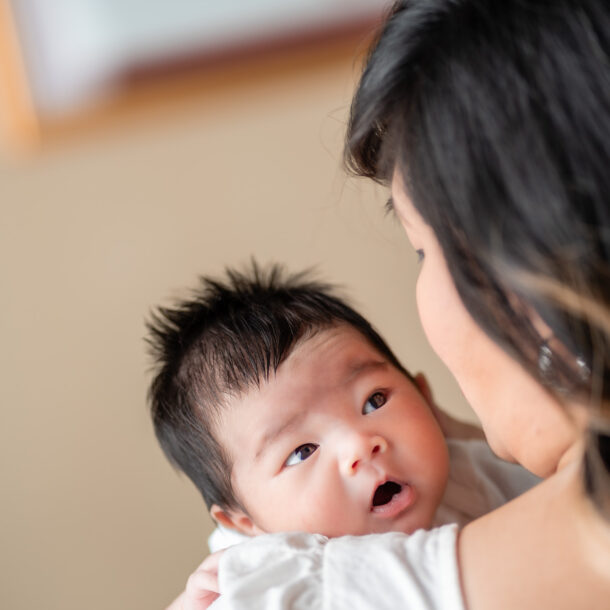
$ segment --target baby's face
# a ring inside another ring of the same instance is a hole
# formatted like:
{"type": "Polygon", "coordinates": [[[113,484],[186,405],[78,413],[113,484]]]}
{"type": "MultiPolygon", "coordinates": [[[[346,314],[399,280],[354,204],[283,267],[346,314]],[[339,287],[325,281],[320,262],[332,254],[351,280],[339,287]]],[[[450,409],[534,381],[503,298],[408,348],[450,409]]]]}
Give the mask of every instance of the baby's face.
{"type": "Polygon", "coordinates": [[[233,462],[232,480],[236,494],[247,514],[237,511],[230,514],[233,524],[248,534],[296,530],[333,536],[393,531],[411,532],[417,529],[430,527],[445,488],[448,474],[448,456],[444,438],[425,400],[410,380],[376,351],[359,332],[347,325],[320,332],[297,346],[269,381],[228,405],[220,423],[220,437],[233,462]]]}

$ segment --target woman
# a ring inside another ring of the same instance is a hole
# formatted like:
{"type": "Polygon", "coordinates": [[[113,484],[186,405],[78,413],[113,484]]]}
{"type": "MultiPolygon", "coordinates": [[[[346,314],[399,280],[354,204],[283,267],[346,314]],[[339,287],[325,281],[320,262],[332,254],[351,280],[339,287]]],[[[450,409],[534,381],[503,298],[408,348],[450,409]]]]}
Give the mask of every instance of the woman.
{"type": "MultiPolygon", "coordinates": [[[[610,114],[610,11],[607,0],[404,0],[395,5],[373,49],[354,99],[346,147],[347,164],[354,172],[392,185],[392,207],[422,261],[417,287],[418,311],[429,341],[456,378],[481,421],[491,447],[500,457],[518,462],[546,480],[527,494],[465,527],[457,538],[447,531],[337,539],[328,543],[308,535],[266,535],[228,552],[222,557],[221,586],[224,571],[245,586],[220,599],[230,608],[274,608],[328,607],[353,608],[610,608],[610,114]],[[255,586],[261,569],[265,571],[265,586],[255,586]],[[277,575],[274,589],[268,586],[269,573],[277,575]]],[[[193,580],[205,577],[206,564],[193,580]]]]}

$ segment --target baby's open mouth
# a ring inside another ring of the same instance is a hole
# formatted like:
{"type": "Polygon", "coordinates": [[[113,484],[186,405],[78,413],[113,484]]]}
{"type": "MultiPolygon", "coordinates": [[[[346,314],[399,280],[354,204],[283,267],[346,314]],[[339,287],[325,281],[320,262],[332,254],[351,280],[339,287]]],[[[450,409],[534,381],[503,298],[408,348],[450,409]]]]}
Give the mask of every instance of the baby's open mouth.
{"type": "Polygon", "coordinates": [[[393,481],[387,481],[377,487],[372,500],[372,507],[381,506],[387,504],[392,500],[392,498],[402,490],[402,485],[399,484],[393,481]]]}
{"type": "Polygon", "coordinates": [[[399,483],[395,481],[387,481],[377,486],[372,498],[370,511],[375,514],[377,518],[393,518],[397,517],[412,506],[416,500],[416,492],[410,484],[406,483],[399,483]]]}

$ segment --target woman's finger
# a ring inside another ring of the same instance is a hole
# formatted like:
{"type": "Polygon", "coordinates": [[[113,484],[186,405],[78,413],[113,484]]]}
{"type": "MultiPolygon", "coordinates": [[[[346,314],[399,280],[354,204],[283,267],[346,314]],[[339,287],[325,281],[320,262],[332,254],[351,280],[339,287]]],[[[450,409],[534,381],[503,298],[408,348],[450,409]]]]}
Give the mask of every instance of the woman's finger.
{"type": "Polygon", "coordinates": [[[188,579],[186,586],[186,591],[187,597],[197,597],[200,591],[212,591],[219,594],[219,592],[217,572],[198,568],[188,579]]]}
{"type": "Polygon", "coordinates": [[[201,563],[198,569],[203,569],[209,572],[217,573],[220,560],[226,549],[224,549],[211,554],[201,563]]]}

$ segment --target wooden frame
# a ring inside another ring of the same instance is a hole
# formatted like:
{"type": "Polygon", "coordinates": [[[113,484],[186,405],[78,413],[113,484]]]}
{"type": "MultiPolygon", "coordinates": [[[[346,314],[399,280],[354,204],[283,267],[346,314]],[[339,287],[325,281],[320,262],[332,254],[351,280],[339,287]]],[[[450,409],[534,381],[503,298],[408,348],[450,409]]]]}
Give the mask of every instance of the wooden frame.
{"type": "Polygon", "coordinates": [[[36,153],[50,146],[120,125],[127,121],[157,114],[162,110],[196,99],[200,101],[223,94],[234,94],[236,89],[255,85],[265,79],[284,78],[296,71],[319,69],[330,62],[356,60],[366,49],[368,39],[379,20],[370,18],[344,26],[305,32],[297,38],[278,39],[243,48],[231,48],[213,55],[185,57],[163,64],[150,65],[125,75],[112,95],[87,108],[64,117],[49,119],[38,115],[31,95],[14,19],[9,0],[0,0],[0,110],[6,147],[12,156],[36,153]]]}
{"type": "Polygon", "coordinates": [[[15,26],[14,16],[8,0],[0,0],[0,115],[2,130],[7,147],[13,151],[20,152],[27,152],[37,148],[40,143],[40,126],[37,118],[28,84],[25,68],[15,26]]]}

